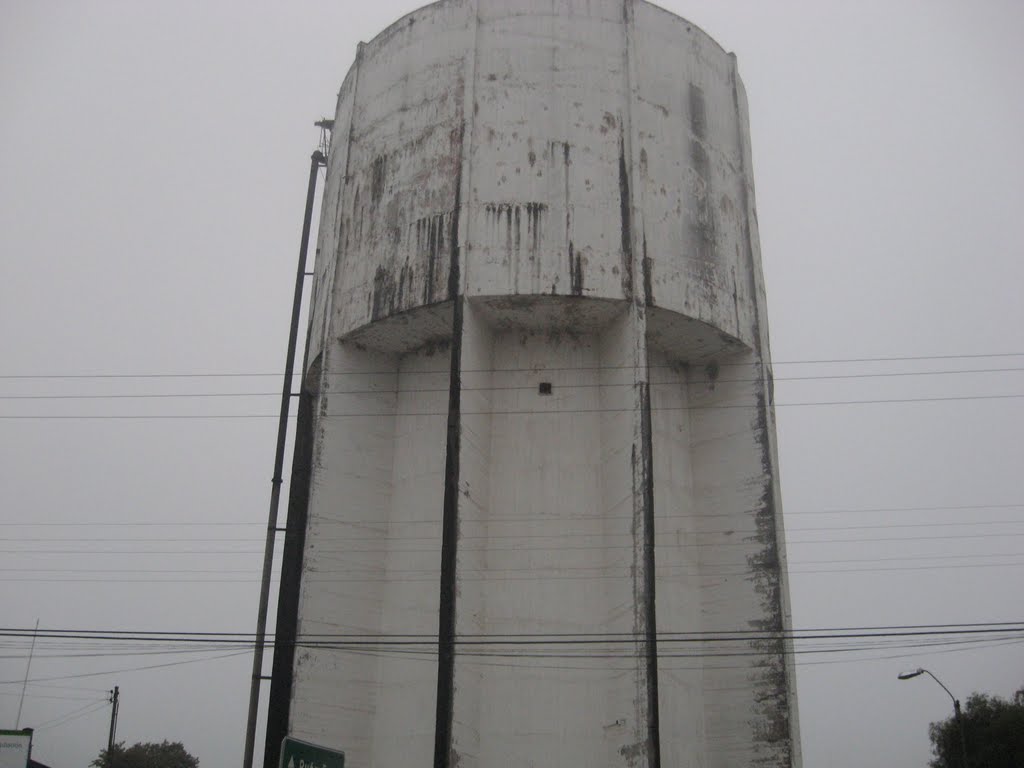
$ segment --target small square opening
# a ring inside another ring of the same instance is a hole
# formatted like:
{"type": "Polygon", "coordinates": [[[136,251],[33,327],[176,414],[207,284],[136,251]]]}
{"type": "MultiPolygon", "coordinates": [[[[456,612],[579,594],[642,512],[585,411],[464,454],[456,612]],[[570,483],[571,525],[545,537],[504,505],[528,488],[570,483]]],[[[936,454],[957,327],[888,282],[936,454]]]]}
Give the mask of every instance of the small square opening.
{"type": "Polygon", "coordinates": [[[552,395],[552,382],[539,382],[538,393],[541,395],[552,395]]]}

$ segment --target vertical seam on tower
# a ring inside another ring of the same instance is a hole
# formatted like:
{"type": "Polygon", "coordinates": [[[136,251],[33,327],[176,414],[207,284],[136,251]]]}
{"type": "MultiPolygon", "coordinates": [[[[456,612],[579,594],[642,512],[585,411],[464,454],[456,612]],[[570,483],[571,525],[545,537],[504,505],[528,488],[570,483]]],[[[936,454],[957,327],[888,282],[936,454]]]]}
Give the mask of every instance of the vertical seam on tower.
{"type": "MultiPolygon", "coordinates": [[[[472,80],[465,77],[463,87],[463,103],[457,143],[459,156],[454,189],[455,196],[450,227],[450,250],[448,294],[453,304],[452,337],[446,443],[445,484],[443,505],[438,644],[438,669],[435,723],[434,768],[450,768],[453,741],[458,532],[459,524],[458,516],[461,448],[461,359],[464,318],[464,295],[460,257],[460,243],[459,232],[462,202],[463,164],[466,158],[465,146],[467,104],[472,116],[473,98],[472,80]]],[[[473,15],[473,76],[475,76],[476,39],[479,16],[478,5],[475,1],[472,5],[473,15]]]]}
{"type": "Polygon", "coordinates": [[[457,234],[461,176],[460,169],[456,186],[455,211],[452,216],[452,231],[451,258],[448,288],[452,295],[453,310],[449,392],[446,438],[445,479],[443,506],[439,606],[437,699],[436,704],[434,768],[448,768],[450,761],[454,697],[454,647],[456,599],[456,563],[458,540],[458,491],[460,471],[461,429],[461,354],[463,323],[462,297],[459,291],[459,271],[457,234]]]}
{"type": "MultiPolygon", "coordinates": [[[[640,348],[641,359],[634,358],[634,383],[638,390],[640,417],[640,449],[641,511],[643,531],[642,554],[642,594],[643,640],[646,692],[647,768],[661,768],[656,614],[655,607],[655,546],[653,484],[653,449],[646,325],[647,284],[646,265],[641,262],[639,273],[636,264],[638,250],[633,240],[636,221],[633,215],[633,200],[637,185],[633,176],[635,165],[633,161],[633,52],[630,43],[634,25],[633,0],[623,0],[624,61],[626,88],[625,124],[623,131],[623,160],[627,159],[625,173],[626,185],[623,209],[628,212],[631,225],[628,240],[631,277],[630,284],[630,312],[635,313],[637,321],[634,331],[639,335],[635,342],[640,348]],[[642,379],[638,374],[642,365],[642,379]]],[[[634,495],[637,470],[634,465],[634,495]]],[[[642,257],[646,257],[645,248],[642,257]]]]}

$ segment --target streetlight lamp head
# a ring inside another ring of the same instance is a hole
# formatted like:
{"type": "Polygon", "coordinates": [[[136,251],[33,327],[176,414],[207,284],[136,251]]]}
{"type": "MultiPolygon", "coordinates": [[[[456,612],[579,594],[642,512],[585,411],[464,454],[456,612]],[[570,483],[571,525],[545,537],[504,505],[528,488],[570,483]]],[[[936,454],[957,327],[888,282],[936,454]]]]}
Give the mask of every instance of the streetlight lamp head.
{"type": "Polygon", "coordinates": [[[923,674],[927,674],[948,694],[954,705],[954,713],[960,735],[961,751],[961,765],[967,767],[968,763],[964,725],[961,712],[960,703],[953,694],[937,676],[929,670],[922,668],[918,668],[917,670],[898,674],[898,679],[903,680],[911,679],[923,674]]]}
{"type": "Polygon", "coordinates": [[[909,680],[922,674],[926,671],[921,668],[913,671],[900,673],[898,675],[898,679],[903,680],[909,680]]]}

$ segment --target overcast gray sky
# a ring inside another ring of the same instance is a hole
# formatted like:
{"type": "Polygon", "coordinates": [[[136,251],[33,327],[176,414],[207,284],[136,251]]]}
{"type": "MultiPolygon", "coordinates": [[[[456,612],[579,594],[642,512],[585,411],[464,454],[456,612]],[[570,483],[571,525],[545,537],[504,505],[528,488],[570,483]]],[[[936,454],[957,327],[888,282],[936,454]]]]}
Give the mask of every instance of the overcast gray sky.
{"type": "MultiPolygon", "coordinates": [[[[68,629],[252,632],[276,425],[275,418],[23,418],[40,416],[267,415],[277,412],[276,392],[280,376],[211,377],[207,374],[277,374],[282,366],[309,156],[319,137],[312,121],[329,114],[356,46],[420,3],[396,0],[275,3],[0,2],[0,564],[0,626],[68,629]],[[24,399],[18,395],[225,394],[208,398],[24,399]],[[18,378],[92,374],[206,374],[200,378],[18,378]]],[[[777,384],[780,457],[795,627],[847,627],[1024,620],[1024,501],[1020,473],[1024,409],[1024,195],[1023,4],[1016,2],[782,2],[667,0],[661,5],[697,23],[737,56],[749,97],[758,207],[777,384]]],[[[20,725],[38,727],[35,756],[56,768],[86,765],[107,742],[106,688],[122,691],[120,740],[180,740],[209,768],[241,761],[250,658],[222,647],[162,648],[51,641],[37,645],[20,725]]],[[[928,679],[897,683],[897,671],[926,665],[963,699],[974,689],[1008,696],[1024,683],[1024,643],[1017,639],[915,649],[903,638],[895,647],[797,656],[804,761],[808,768],[922,767],[928,759],[927,723],[950,713],[949,699],[928,679]]],[[[14,728],[29,642],[0,637],[0,728],[14,728]]]]}

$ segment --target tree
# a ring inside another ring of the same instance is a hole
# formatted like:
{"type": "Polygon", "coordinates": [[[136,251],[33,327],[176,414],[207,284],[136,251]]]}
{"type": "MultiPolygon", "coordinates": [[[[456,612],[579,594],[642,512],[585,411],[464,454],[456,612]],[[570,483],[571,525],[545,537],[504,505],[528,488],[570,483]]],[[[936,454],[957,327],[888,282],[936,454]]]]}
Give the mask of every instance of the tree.
{"type": "Polygon", "coordinates": [[[91,764],[92,768],[198,768],[199,760],[187,752],[181,742],[169,742],[165,740],[161,743],[137,743],[126,749],[123,742],[115,744],[110,750],[103,750],[91,764]]]}
{"type": "MultiPolygon", "coordinates": [[[[1000,697],[974,693],[968,698],[962,714],[969,768],[1019,768],[1024,765],[1024,686],[1014,694],[1012,701],[1000,697]]],[[[934,756],[929,765],[933,768],[963,768],[960,730],[954,716],[929,725],[929,732],[934,756]]]]}

